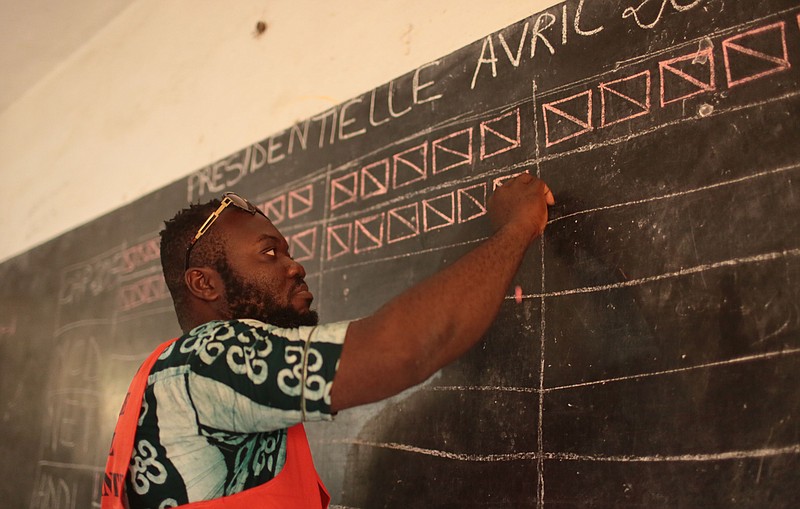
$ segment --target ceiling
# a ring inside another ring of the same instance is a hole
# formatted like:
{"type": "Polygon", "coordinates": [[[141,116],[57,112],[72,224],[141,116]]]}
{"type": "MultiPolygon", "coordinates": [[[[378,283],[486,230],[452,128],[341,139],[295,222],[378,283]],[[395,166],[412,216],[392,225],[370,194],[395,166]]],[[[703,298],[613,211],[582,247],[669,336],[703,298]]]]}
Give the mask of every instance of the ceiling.
{"type": "Polygon", "coordinates": [[[0,114],[56,68],[136,0],[0,0],[0,67],[3,71],[0,89],[0,114]]]}

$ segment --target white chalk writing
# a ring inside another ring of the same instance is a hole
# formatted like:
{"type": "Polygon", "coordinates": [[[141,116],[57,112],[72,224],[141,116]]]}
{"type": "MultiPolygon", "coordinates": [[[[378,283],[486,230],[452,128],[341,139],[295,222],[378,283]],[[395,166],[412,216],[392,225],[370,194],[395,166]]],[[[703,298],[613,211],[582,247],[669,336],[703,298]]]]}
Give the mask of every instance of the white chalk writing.
{"type": "MultiPolygon", "coordinates": [[[[570,20],[570,11],[565,2],[560,9],[556,7],[538,14],[525,21],[520,30],[517,25],[484,38],[477,56],[470,88],[475,89],[480,76],[491,74],[491,78],[496,78],[503,61],[496,50],[496,39],[512,68],[518,68],[521,63],[524,45],[529,41],[529,58],[533,60],[544,52],[548,55],[556,55],[558,48],[557,44],[560,40],[560,46],[567,46],[571,32],[583,37],[595,36],[604,30],[605,26],[594,19],[593,13],[585,14],[586,0],[580,0],[570,20]],[[517,35],[512,35],[514,30],[520,31],[517,35]],[[515,43],[510,45],[509,40],[515,43]]],[[[677,12],[685,12],[700,6],[703,0],[693,0],[682,3],[677,0],[639,0],[635,6],[625,6],[621,14],[622,19],[630,19],[641,29],[651,29],[659,25],[664,17],[667,6],[670,5],[677,12]]]]}
{"type": "Polygon", "coordinates": [[[423,65],[405,77],[394,80],[365,94],[356,97],[339,106],[335,106],[228,157],[200,169],[187,177],[187,198],[189,202],[196,201],[208,194],[218,194],[240,182],[244,177],[277,163],[291,156],[297,151],[306,151],[313,147],[320,149],[364,135],[371,129],[378,127],[408,114],[417,106],[439,100],[445,95],[432,76],[432,70],[441,64],[438,60],[423,65]]]}

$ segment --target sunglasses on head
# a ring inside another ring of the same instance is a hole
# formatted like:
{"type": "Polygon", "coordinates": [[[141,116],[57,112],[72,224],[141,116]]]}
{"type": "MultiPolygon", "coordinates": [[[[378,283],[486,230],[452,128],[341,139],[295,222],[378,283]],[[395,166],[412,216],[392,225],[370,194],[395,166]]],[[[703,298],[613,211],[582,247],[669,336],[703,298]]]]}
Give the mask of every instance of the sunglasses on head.
{"type": "Polygon", "coordinates": [[[266,218],[267,216],[262,211],[247,200],[232,192],[228,192],[223,195],[220,206],[213,212],[208,217],[198,230],[194,237],[190,242],[186,251],[185,264],[185,270],[189,269],[190,256],[193,247],[196,243],[209,229],[227,207],[232,205],[252,215],[258,213],[266,218]]]}

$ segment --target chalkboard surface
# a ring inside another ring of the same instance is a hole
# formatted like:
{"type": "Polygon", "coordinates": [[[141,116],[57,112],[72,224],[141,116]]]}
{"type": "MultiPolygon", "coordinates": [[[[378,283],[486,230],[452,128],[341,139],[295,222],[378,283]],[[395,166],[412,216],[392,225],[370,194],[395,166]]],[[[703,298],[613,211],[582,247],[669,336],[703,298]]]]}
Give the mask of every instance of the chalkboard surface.
{"type": "Polygon", "coordinates": [[[323,321],[357,318],[457,258],[487,236],[486,200],[504,179],[525,171],[544,177],[558,196],[546,235],[531,248],[485,341],[424,384],[384,402],[340,413],[335,423],[308,426],[316,462],[338,508],[415,507],[797,507],[800,478],[800,88],[800,6],[797,1],[661,0],[580,1],[557,5],[276,134],[0,266],[0,395],[3,437],[0,482],[3,507],[72,509],[98,506],[102,469],[120,401],[136,368],[153,346],[179,333],[160,270],[157,234],[163,221],[191,201],[205,201],[228,189],[240,192],[262,207],[289,239],[294,257],[304,263],[323,321]]]}

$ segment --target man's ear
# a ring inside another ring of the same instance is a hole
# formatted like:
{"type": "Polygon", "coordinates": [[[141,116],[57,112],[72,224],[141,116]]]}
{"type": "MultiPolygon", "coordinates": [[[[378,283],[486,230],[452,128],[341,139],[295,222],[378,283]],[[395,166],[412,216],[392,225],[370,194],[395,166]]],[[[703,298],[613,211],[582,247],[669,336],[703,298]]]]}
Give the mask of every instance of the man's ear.
{"type": "Polygon", "coordinates": [[[186,285],[192,295],[199,299],[206,301],[216,301],[222,295],[223,289],[222,281],[217,271],[208,267],[189,268],[184,274],[186,285]]]}

